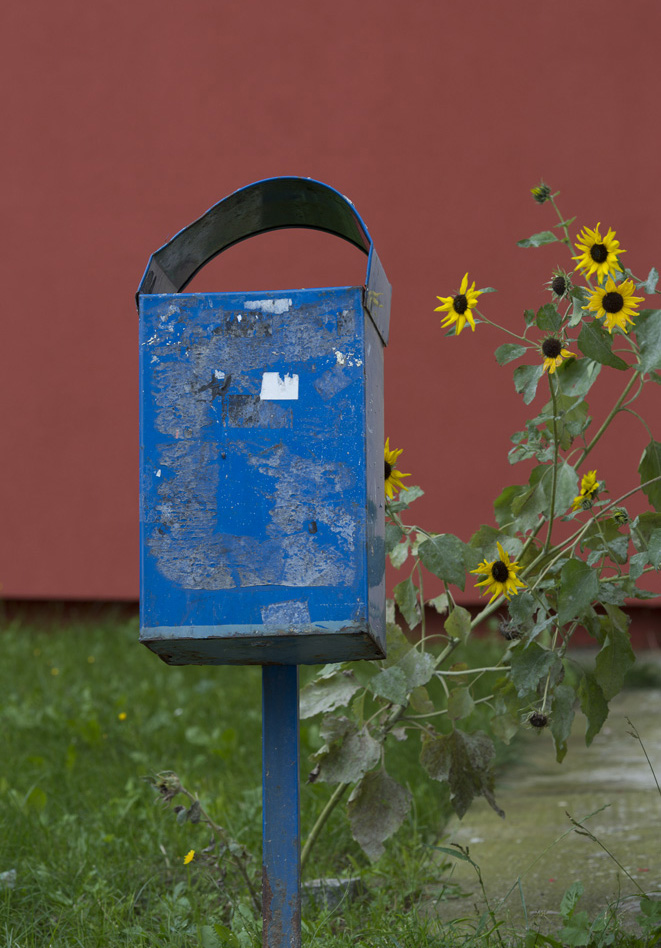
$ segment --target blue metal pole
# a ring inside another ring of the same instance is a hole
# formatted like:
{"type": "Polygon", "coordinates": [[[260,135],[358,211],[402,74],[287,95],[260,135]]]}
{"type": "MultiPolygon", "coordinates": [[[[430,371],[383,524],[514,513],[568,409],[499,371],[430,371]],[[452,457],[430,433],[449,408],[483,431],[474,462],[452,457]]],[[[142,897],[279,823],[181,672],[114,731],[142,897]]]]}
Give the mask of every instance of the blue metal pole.
{"type": "Polygon", "coordinates": [[[301,948],[299,756],[298,665],[264,665],[262,675],[263,841],[263,948],[301,948]]]}

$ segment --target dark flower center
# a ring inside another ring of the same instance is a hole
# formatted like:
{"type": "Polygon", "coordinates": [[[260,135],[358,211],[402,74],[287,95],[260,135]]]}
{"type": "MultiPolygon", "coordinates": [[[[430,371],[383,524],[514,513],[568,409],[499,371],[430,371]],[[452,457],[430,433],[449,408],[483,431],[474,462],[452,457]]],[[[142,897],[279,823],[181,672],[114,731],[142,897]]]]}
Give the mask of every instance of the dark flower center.
{"type": "Polygon", "coordinates": [[[468,300],[465,294],[459,294],[454,297],[453,304],[454,309],[457,314],[462,315],[465,313],[468,308],[468,300]]]}
{"type": "Polygon", "coordinates": [[[602,306],[607,313],[616,314],[622,310],[624,303],[623,296],[618,292],[612,291],[605,294],[602,301],[602,306]]]}
{"type": "Polygon", "coordinates": [[[556,337],[548,337],[542,344],[542,351],[545,357],[554,359],[561,355],[562,343],[556,337]]]}
{"type": "Polygon", "coordinates": [[[595,244],[590,248],[590,255],[593,260],[597,263],[603,263],[607,258],[608,254],[608,250],[604,244],[595,244]]]}
{"type": "Polygon", "coordinates": [[[562,276],[558,275],[552,280],[551,284],[551,288],[558,297],[562,297],[565,293],[567,289],[566,279],[562,276]]]}
{"type": "Polygon", "coordinates": [[[387,481],[391,475],[392,471],[392,467],[390,463],[386,460],[384,462],[385,480],[387,481]]]}
{"type": "Polygon", "coordinates": [[[492,576],[495,581],[501,583],[505,583],[509,578],[509,570],[506,564],[501,560],[496,560],[491,569],[492,576]]]}
{"type": "Polygon", "coordinates": [[[543,728],[547,726],[548,722],[548,716],[540,712],[533,712],[529,718],[529,722],[532,727],[539,728],[543,728]]]}

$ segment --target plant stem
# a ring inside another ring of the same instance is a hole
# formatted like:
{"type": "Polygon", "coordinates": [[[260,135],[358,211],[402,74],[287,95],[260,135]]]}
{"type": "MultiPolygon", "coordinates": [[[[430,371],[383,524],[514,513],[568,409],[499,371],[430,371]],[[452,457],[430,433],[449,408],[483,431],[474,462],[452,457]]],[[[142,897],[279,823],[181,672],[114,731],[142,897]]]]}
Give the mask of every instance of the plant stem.
{"type": "Polygon", "coordinates": [[[544,546],[544,551],[548,552],[550,545],[555,512],[555,506],[558,464],[558,455],[559,447],[557,429],[557,404],[555,388],[549,371],[548,379],[553,408],[553,435],[554,449],[551,496],[548,524],[548,528],[546,540],[544,546]]]}
{"type": "Polygon", "coordinates": [[[348,783],[342,783],[338,785],[310,831],[302,850],[300,863],[301,873],[309,857],[310,852],[320,833],[323,827],[334,809],[340,801],[350,784],[348,783]]]}
{"type": "Polygon", "coordinates": [[[592,440],[586,447],[579,458],[576,464],[576,468],[579,467],[601,438],[608,427],[620,409],[628,394],[639,376],[638,372],[634,371],[631,378],[609,414],[592,440]]]}
{"type": "Polygon", "coordinates": [[[552,205],[558,217],[560,225],[561,225],[565,236],[564,242],[569,246],[571,246],[571,242],[567,225],[556,204],[552,194],[548,199],[552,205]]]}
{"type": "Polygon", "coordinates": [[[484,316],[479,310],[476,310],[482,320],[486,323],[503,332],[512,336],[525,343],[528,343],[526,337],[512,331],[498,324],[484,316]]]}

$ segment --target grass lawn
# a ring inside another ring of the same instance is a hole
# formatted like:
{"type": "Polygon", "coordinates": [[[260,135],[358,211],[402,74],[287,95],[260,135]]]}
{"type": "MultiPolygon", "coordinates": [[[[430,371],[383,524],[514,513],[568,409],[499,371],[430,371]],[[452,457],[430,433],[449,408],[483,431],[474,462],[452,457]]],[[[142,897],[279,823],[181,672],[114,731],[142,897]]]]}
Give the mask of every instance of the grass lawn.
{"type": "MultiPolygon", "coordinates": [[[[260,920],[228,854],[216,867],[214,856],[201,853],[210,842],[209,829],[201,823],[178,822],[172,809],[163,806],[145,776],[174,770],[217,823],[256,856],[251,866],[259,878],[261,839],[261,670],[247,667],[168,667],[137,642],[137,622],[108,615],[97,622],[72,622],[46,631],[21,621],[11,621],[0,634],[0,944],[9,948],[64,948],[188,946],[249,948],[261,943],[260,920]],[[197,856],[186,866],[183,857],[193,848],[197,856]]],[[[369,895],[333,911],[311,905],[303,913],[304,943],[339,948],[361,944],[396,948],[498,944],[497,937],[475,932],[477,918],[455,934],[422,917],[415,906],[426,886],[442,884],[443,870],[435,849],[450,811],[444,787],[425,778],[415,763],[420,748],[408,740],[388,768],[415,792],[411,816],[388,845],[386,855],[372,867],[351,838],[343,808],[336,809],[317,844],[307,877],[354,875],[362,878],[369,895]]],[[[303,838],[334,788],[306,782],[310,756],[321,744],[317,723],[302,722],[301,733],[303,838]]]]}

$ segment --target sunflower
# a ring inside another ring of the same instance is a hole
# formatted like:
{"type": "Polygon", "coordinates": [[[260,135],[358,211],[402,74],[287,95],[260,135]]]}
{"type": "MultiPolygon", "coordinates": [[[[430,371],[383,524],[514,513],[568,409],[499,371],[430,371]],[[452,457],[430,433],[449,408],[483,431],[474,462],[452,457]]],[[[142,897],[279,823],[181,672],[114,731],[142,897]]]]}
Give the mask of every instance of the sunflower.
{"type": "Polygon", "coordinates": [[[498,541],[497,545],[499,558],[490,562],[484,561],[475,569],[469,571],[473,574],[485,574],[487,578],[476,584],[476,588],[482,586],[488,587],[483,591],[485,595],[491,593],[490,603],[503,594],[508,599],[513,595],[518,595],[519,588],[523,588],[526,584],[517,577],[516,573],[522,567],[515,561],[510,561],[509,555],[498,541]]]}
{"type": "Polygon", "coordinates": [[[542,343],[540,347],[541,352],[544,356],[543,371],[549,370],[549,374],[553,374],[557,367],[561,365],[564,359],[574,357],[573,353],[563,347],[561,340],[553,336],[548,336],[542,343]]]}
{"type": "Polygon", "coordinates": [[[395,490],[409,490],[406,486],[401,483],[401,478],[411,476],[395,469],[395,464],[404,449],[391,450],[389,446],[389,438],[385,442],[384,453],[385,492],[388,499],[393,499],[395,490]]]}
{"type": "Polygon", "coordinates": [[[530,191],[535,201],[540,204],[546,203],[552,197],[550,187],[542,180],[540,184],[530,189],[530,191]]]}
{"type": "Polygon", "coordinates": [[[580,491],[578,495],[573,499],[572,506],[572,510],[585,509],[589,509],[592,505],[593,498],[598,494],[601,484],[596,477],[596,470],[592,470],[582,477],[580,491]]]}
{"type": "Polygon", "coordinates": [[[627,323],[634,325],[634,321],[630,317],[635,314],[638,303],[643,301],[644,297],[633,297],[634,285],[632,280],[628,279],[619,284],[615,284],[614,280],[609,277],[604,288],[598,286],[593,292],[586,309],[595,311],[597,318],[605,318],[608,331],[612,334],[614,326],[620,327],[624,333],[628,332],[627,323]]]}
{"type": "Polygon", "coordinates": [[[471,311],[472,308],[476,306],[479,295],[484,291],[475,291],[475,281],[468,289],[468,273],[466,273],[461,283],[459,291],[455,296],[445,297],[437,297],[443,305],[435,308],[434,312],[447,311],[448,315],[441,321],[441,326],[446,327],[456,323],[456,335],[459,336],[467,321],[474,332],[475,324],[471,311]]]}
{"type": "Polygon", "coordinates": [[[575,269],[583,269],[587,278],[596,272],[599,281],[621,270],[618,261],[618,255],[627,251],[620,250],[619,241],[615,240],[615,232],[610,228],[603,240],[600,234],[600,223],[598,223],[594,230],[584,227],[583,232],[579,233],[575,246],[580,251],[579,256],[573,257],[578,263],[575,269]]]}
{"type": "Polygon", "coordinates": [[[553,272],[551,280],[546,285],[552,293],[555,301],[569,298],[572,290],[572,283],[569,275],[562,267],[556,267],[553,272]]]}

